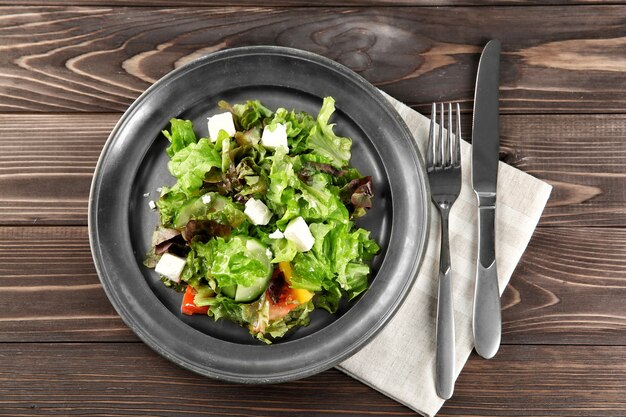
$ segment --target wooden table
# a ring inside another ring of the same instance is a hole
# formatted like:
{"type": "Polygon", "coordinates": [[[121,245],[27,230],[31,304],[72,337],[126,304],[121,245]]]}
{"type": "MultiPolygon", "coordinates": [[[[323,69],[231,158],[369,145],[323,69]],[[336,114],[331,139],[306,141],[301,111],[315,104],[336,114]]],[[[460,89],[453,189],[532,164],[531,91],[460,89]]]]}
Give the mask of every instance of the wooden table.
{"type": "Polygon", "coordinates": [[[120,115],[139,94],[162,75],[196,57],[223,48],[256,44],[272,44],[296,47],[319,53],[345,64],[388,93],[422,112],[435,100],[461,100],[469,124],[476,70],[481,46],[492,37],[503,42],[501,93],[502,160],[553,184],[553,194],[533,238],[503,297],[503,344],[496,358],[486,362],[473,354],[457,382],[455,394],[439,415],[594,416],[626,416],[626,6],[591,0],[565,6],[558,0],[537,6],[533,0],[453,0],[445,3],[434,0],[318,0],[316,8],[301,0],[273,0],[260,9],[253,0],[229,1],[119,0],[0,0],[0,110],[0,414],[19,416],[46,415],[238,415],[286,416],[303,415],[411,415],[411,411],[334,369],[287,385],[252,387],[222,383],[194,375],[166,361],[140,342],[120,320],[103,292],[92,263],[87,234],[87,200],[93,170],[105,140],[120,115]]]}

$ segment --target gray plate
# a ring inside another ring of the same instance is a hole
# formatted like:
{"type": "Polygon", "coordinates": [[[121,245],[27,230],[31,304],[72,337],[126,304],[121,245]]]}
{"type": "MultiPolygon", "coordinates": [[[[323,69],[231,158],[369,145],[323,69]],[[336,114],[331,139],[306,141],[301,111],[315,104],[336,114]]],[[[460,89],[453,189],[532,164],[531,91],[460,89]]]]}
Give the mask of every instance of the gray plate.
{"type": "Polygon", "coordinates": [[[132,104],[113,130],[101,154],[92,183],[89,212],[89,231],[91,248],[98,274],[109,299],[127,325],[147,344],[160,354],[183,367],[210,377],[244,383],[272,383],[301,378],[332,367],[358,350],[384,326],[398,309],[414,281],[425,250],[428,226],[428,200],[425,173],[419,152],[403,120],[375,88],[357,74],[330,60],[304,51],[278,47],[244,47],[214,53],[170,73],[153,85],[132,104]],[[365,175],[373,175],[375,191],[374,208],[358,224],[369,230],[383,249],[373,262],[373,277],[370,289],[356,300],[343,304],[337,314],[314,311],[310,326],[297,329],[279,342],[268,346],[254,340],[245,329],[224,320],[216,321],[204,316],[185,316],[180,313],[181,294],[166,288],[153,271],[143,267],[142,260],[150,244],[150,236],[159,218],[148,206],[149,199],[158,199],[156,188],[174,181],[167,171],[166,140],[159,132],[168,126],[171,117],[192,119],[199,135],[207,135],[206,117],[218,111],[217,102],[223,98],[232,103],[258,98],[271,108],[286,107],[317,114],[323,98],[329,95],[335,97],[337,110],[333,119],[338,134],[353,138],[353,164],[365,175]]]}

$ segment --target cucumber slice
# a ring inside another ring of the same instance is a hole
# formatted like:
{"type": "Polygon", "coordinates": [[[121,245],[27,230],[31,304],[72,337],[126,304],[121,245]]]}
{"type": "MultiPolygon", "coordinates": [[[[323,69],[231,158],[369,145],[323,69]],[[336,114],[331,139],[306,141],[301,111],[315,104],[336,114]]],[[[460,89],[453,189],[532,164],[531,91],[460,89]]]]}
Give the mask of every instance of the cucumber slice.
{"type": "Polygon", "coordinates": [[[269,278],[264,278],[256,281],[252,286],[246,287],[241,286],[237,286],[237,290],[235,296],[235,301],[244,303],[245,302],[250,302],[257,299],[266,289],[269,282],[269,278]]]}
{"type": "Polygon", "coordinates": [[[174,228],[182,228],[192,219],[201,219],[206,218],[208,214],[222,211],[229,201],[228,199],[216,193],[207,193],[211,196],[211,200],[209,204],[205,204],[202,200],[202,195],[186,203],[179,211],[174,220],[174,228]]]}
{"type": "Polygon", "coordinates": [[[174,228],[182,228],[187,224],[190,219],[194,218],[198,218],[206,216],[207,210],[207,205],[202,202],[201,198],[197,198],[194,200],[192,200],[180,209],[174,221],[174,228]]]}
{"type": "Polygon", "coordinates": [[[236,294],[237,289],[237,285],[234,285],[222,288],[221,289],[221,293],[226,296],[234,299],[236,294]]]}
{"type": "Polygon", "coordinates": [[[247,238],[246,241],[246,248],[249,256],[254,258],[266,265],[268,271],[266,276],[260,277],[249,286],[231,286],[222,288],[222,293],[238,302],[249,302],[258,298],[267,288],[273,272],[273,266],[271,263],[271,257],[268,256],[266,247],[255,239],[247,238]]]}

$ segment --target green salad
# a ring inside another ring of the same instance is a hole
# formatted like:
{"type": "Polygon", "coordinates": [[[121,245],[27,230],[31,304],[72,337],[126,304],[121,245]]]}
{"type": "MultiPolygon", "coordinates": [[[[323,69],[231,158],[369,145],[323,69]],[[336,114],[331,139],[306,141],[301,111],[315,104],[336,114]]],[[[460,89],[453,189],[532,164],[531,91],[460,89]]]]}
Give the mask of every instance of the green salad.
{"type": "Polygon", "coordinates": [[[326,97],[316,118],[304,112],[290,111],[282,108],[272,111],[256,100],[232,105],[223,101],[218,104],[223,112],[208,119],[209,136],[197,138],[191,120],[172,119],[170,128],[162,133],[171,142],[167,150],[169,171],[176,179],[174,186],[162,186],[159,200],[153,206],[160,214],[160,223],[153,235],[153,245],[145,261],[146,266],[154,268],[166,286],[184,293],[181,310],[185,314],[203,314],[218,319],[225,318],[247,328],[253,336],[267,343],[283,336],[291,327],[308,325],[310,312],[317,307],[335,313],[342,297],[351,300],[369,287],[370,262],[380,248],[366,230],[356,227],[353,220],[364,215],[373,202],[372,179],[349,165],[352,140],[335,134],[329,121],[335,109],[333,97],[326,97]]]}

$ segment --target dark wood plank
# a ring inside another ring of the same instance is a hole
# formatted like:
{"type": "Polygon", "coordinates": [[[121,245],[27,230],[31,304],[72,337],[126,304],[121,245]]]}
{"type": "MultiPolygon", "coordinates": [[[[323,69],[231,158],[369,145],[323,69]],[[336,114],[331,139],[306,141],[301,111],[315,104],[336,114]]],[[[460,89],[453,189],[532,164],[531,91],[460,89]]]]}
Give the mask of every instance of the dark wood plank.
{"type": "MultiPolygon", "coordinates": [[[[503,297],[503,343],[626,345],[626,255],[626,229],[544,228],[537,230],[503,297]]],[[[121,341],[136,340],[117,315],[103,292],[93,266],[86,227],[0,227],[0,287],[0,305],[4,306],[0,326],[0,342],[49,341],[121,341]]]]}
{"type": "Polygon", "coordinates": [[[27,115],[5,114],[0,116],[0,224],[87,224],[87,209],[90,185],[98,158],[103,146],[119,115],[109,114],[75,115],[71,114],[53,115],[27,115]]]}
{"type": "MultiPolygon", "coordinates": [[[[0,344],[0,399],[3,412],[15,417],[38,415],[115,415],[222,416],[272,416],[415,415],[410,410],[336,370],[330,370],[307,379],[279,385],[249,386],[221,383],[190,373],[166,361],[140,343],[110,344],[0,344]]],[[[591,347],[583,350],[578,347],[556,346],[503,346],[495,359],[487,362],[473,355],[457,381],[455,395],[437,415],[526,416],[616,416],[626,414],[626,363],[622,360],[626,354],[626,347],[591,347]]]]}
{"type": "MultiPolygon", "coordinates": [[[[443,1],[431,0],[319,0],[314,3],[304,0],[271,0],[262,2],[264,6],[271,7],[291,6],[295,7],[320,6],[455,6],[514,5],[568,5],[566,6],[593,4],[624,4],[623,1],[611,0],[447,0],[443,1]]],[[[100,7],[117,6],[130,6],[130,2],[123,0],[54,0],[50,1],[42,0],[0,0],[0,5],[45,6],[96,6],[100,7]]],[[[170,0],[132,0],[132,6],[157,6],[180,7],[227,6],[232,6],[235,2],[224,0],[184,0],[180,1],[170,0]]],[[[251,0],[242,0],[235,3],[239,6],[258,6],[258,2],[251,0]]]]}
{"type": "Polygon", "coordinates": [[[86,227],[0,227],[0,295],[2,310],[0,317],[0,340],[17,342],[36,341],[97,340],[136,341],[137,339],[121,320],[108,300],[101,286],[94,267],[89,245],[86,227]]]}
{"type": "Polygon", "coordinates": [[[535,417],[562,416],[617,416],[626,415],[626,365],[621,358],[626,357],[626,347],[587,346],[583,348],[572,346],[514,346],[502,346],[496,357],[488,361],[482,359],[473,353],[457,381],[453,398],[445,404],[438,416],[531,416],[535,417]]]}
{"type": "MultiPolygon", "coordinates": [[[[626,115],[507,115],[502,117],[502,129],[501,156],[504,161],[552,184],[555,188],[541,221],[540,226],[626,226],[626,178],[623,174],[626,158],[626,115]]],[[[120,114],[0,114],[0,224],[63,224],[86,225],[89,188],[98,155],[120,114]],[[24,126],[28,126],[28,136],[24,137],[24,126]]],[[[470,118],[466,116],[464,130],[469,140],[471,135],[470,118]]]]}
{"type": "Polygon", "coordinates": [[[605,344],[626,345],[626,262],[626,229],[580,228],[538,228],[537,229],[503,296],[503,342],[508,343],[535,344],[547,343],[552,344],[605,344]]]}
{"type": "Polygon", "coordinates": [[[626,176],[623,171],[626,164],[626,117],[622,115],[562,115],[557,117],[550,115],[521,115],[502,118],[501,141],[501,154],[504,161],[522,170],[551,183],[554,187],[548,206],[544,212],[540,224],[546,226],[574,225],[595,226],[626,226],[626,176]]]}
{"type": "Polygon", "coordinates": [[[0,111],[122,112],[148,86],[170,70],[207,53],[229,47],[259,44],[271,44],[297,47],[327,56],[353,69],[370,81],[401,100],[419,109],[425,109],[433,100],[460,100],[470,110],[479,51],[489,37],[503,40],[502,75],[502,111],[506,113],[585,112],[626,112],[626,83],[622,75],[622,64],[613,58],[623,50],[624,43],[620,29],[626,16],[626,9],[619,6],[580,6],[574,14],[568,7],[519,7],[445,8],[404,7],[350,8],[189,8],[169,9],[155,8],[5,7],[0,10],[0,41],[4,58],[0,63],[0,111]],[[528,36],[528,27],[533,27],[533,36],[528,36]]]}

